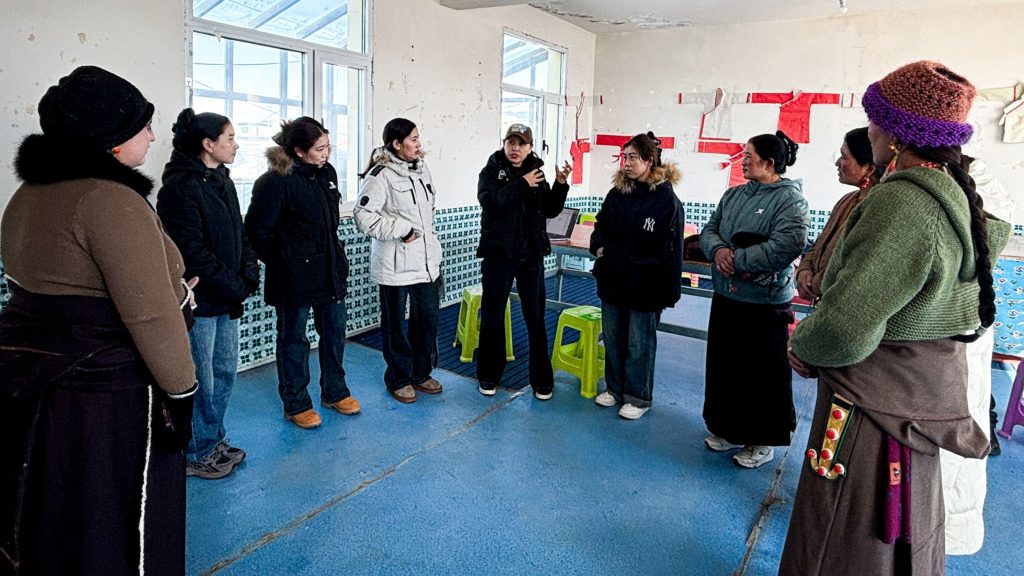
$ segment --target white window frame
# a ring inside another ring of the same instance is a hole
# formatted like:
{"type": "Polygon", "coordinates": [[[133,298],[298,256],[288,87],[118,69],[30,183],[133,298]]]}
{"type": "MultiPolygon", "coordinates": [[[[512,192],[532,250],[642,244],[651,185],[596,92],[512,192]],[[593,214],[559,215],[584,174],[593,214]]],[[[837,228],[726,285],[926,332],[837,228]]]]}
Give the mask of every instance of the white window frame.
{"type": "MultiPolygon", "coordinates": [[[[188,51],[187,77],[185,81],[186,99],[190,107],[193,99],[192,71],[194,64],[193,38],[196,33],[294,51],[304,54],[304,92],[307,96],[303,104],[303,114],[315,118],[318,111],[323,110],[323,64],[331,64],[360,70],[362,78],[359,101],[362,130],[356,153],[358,157],[357,166],[361,166],[372,148],[372,25],[373,0],[364,0],[363,23],[363,44],[366,48],[366,52],[359,52],[327,46],[218,22],[196,18],[193,13],[193,1],[186,0],[188,15],[186,28],[188,51]]],[[[351,216],[356,198],[352,198],[341,205],[341,216],[351,216]]],[[[268,140],[268,147],[273,143],[268,140]]]]}
{"type": "MultiPolygon", "coordinates": [[[[546,142],[550,146],[550,141],[555,140],[554,155],[556,165],[560,164],[565,157],[564,152],[563,138],[565,131],[565,116],[567,108],[566,103],[568,49],[521,32],[505,27],[499,41],[499,53],[502,54],[499,76],[504,81],[504,39],[506,35],[543,46],[561,54],[560,87],[562,93],[557,93],[509,84],[502,81],[499,88],[498,102],[504,102],[503,93],[508,92],[539,98],[540,102],[540,109],[538,113],[538,126],[530,126],[534,133],[534,150],[543,157],[543,146],[546,142]],[[561,114],[558,120],[558,133],[553,138],[547,134],[547,108],[550,103],[559,107],[561,114]]],[[[504,134],[501,130],[501,110],[499,116],[499,139],[504,138],[504,134]]]]}

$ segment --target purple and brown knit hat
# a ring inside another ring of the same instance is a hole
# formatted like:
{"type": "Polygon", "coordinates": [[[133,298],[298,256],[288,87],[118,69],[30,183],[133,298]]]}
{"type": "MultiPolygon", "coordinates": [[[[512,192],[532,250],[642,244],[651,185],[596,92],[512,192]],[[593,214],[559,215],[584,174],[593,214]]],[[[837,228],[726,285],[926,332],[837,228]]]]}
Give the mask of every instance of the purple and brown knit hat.
{"type": "Polygon", "coordinates": [[[870,121],[905,144],[920,147],[935,147],[964,145],[972,137],[973,129],[967,119],[976,90],[969,81],[937,62],[919,61],[901,67],[869,86],[861,101],[870,121]]]}

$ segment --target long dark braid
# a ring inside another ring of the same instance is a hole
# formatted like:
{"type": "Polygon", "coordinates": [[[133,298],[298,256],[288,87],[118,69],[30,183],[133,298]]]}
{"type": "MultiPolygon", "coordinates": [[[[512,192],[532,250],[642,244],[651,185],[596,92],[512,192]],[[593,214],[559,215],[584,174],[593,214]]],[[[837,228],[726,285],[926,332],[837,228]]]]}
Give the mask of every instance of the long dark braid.
{"type": "Polygon", "coordinates": [[[960,336],[954,338],[967,342],[974,342],[994,323],[996,310],[994,283],[992,272],[988,240],[987,219],[983,200],[976,190],[975,182],[968,172],[972,158],[962,154],[959,146],[953,147],[923,148],[914,148],[913,152],[925,160],[939,163],[945,166],[948,171],[964,192],[970,206],[972,242],[975,253],[975,264],[980,292],[978,312],[982,327],[972,335],[960,336]]]}

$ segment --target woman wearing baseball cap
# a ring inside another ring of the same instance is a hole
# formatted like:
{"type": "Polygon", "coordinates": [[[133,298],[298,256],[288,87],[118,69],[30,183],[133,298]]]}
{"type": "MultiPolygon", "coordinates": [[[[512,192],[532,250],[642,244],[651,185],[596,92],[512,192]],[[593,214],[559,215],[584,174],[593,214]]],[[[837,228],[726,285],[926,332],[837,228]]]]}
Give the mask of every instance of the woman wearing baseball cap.
{"type": "Polygon", "coordinates": [[[819,390],[809,441],[779,573],[787,575],[898,574],[943,574],[945,569],[943,509],[938,451],[939,447],[969,458],[985,457],[990,443],[967,410],[965,343],[973,341],[993,323],[995,310],[991,260],[1008,238],[1008,224],[987,217],[959,149],[973,134],[967,118],[976,89],[966,79],[939,63],[923,61],[903,66],[870,86],[863,97],[875,165],[889,167],[882,181],[853,212],[823,280],[819,309],[799,324],[791,340],[790,361],[796,371],[807,378],[819,374],[819,390]]]}
{"type": "Polygon", "coordinates": [[[572,167],[566,162],[562,169],[556,169],[556,181],[553,187],[549,185],[542,170],[543,160],[533,152],[533,133],[528,126],[516,123],[507,129],[502,149],[493,153],[479,175],[478,198],[482,208],[480,241],[476,256],[481,259],[482,293],[480,334],[477,373],[480,394],[494,396],[506,366],[504,314],[512,283],[515,279],[529,338],[529,379],[536,398],[547,401],[553,394],[553,371],[548,353],[544,314],[546,302],[543,259],[551,250],[546,230],[546,218],[555,217],[562,211],[569,187],[566,179],[572,167]]]}

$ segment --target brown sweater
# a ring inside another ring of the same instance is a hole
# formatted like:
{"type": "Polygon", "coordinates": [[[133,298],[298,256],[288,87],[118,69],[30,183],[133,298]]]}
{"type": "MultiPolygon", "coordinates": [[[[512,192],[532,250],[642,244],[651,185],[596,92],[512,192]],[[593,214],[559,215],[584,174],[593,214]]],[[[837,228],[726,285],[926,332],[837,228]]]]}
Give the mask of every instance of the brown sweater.
{"type": "Polygon", "coordinates": [[[11,280],[30,292],[48,295],[74,295],[111,298],[144,361],[160,387],[170,393],[179,393],[191,387],[195,380],[186,327],[178,304],[186,293],[180,281],[185,268],[180,254],[164,231],[156,214],[145,200],[129,187],[107,180],[91,178],[40,185],[23,184],[15,193],[5,211],[0,226],[0,257],[11,280]]]}
{"type": "Polygon", "coordinates": [[[856,190],[843,196],[834,207],[828,221],[812,247],[802,259],[796,271],[797,280],[803,272],[807,271],[812,274],[810,288],[816,297],[820,297],[822,292],[822,282],[830,259],[842,236],[846,221],[852,210],[868,195],[866,190],[856,190]]]}

